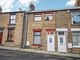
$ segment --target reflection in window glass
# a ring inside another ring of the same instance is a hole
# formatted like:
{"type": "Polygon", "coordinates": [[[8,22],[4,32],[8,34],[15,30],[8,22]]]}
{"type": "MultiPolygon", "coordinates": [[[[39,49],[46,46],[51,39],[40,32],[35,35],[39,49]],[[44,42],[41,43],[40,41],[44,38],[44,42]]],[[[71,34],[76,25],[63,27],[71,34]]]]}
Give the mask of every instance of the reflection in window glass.
{"type": "Polygon", "coordinates": [[[73,18],[73,23],[76,24],[80,24],[80,15],[75,15],[73,18]]]}
{"type": "Polygon", "coordinates": [[[46,14],[45,16],[45,20],[52,20],[53,18],[52,14],[46,14]]]}

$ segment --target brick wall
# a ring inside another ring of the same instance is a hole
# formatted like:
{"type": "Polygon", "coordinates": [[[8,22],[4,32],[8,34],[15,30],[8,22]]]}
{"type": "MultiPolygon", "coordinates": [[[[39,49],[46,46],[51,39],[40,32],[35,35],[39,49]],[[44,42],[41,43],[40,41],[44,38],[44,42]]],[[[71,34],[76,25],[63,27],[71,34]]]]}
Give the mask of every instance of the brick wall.
{"type": "Polygon", "coordinates": [[[28,34],[28,39],[27,39],[30,43],[30,47],[32,48],[44,50],[47,50],[47,33],[46,29],[54,29],[55,31],[55,12],[51,14],[53,14],[53,20],[49,21],[45,21],[45,17],[44,19],[45,15],[45,13],[41,13],[42,17],[41,21],[37,22],[34,21],[34,14],[30,14],[29,16],[28,25],[28,32],[27,36],[28,34]],[[41,45],[43,46],[33,46],[33,29],[41,29],[41,45]]]}
{"type": "Polygon", "coordinates": [[[16,13],[16,22],[14,32],[14,42],[6,42],[8,33],[8,27],[10,26],[8,26],[10,18],[10,14],[8,13],[3,13],[1,16],[1,21],[2,25],[1,23],[2,27],[4,27],[3,33],[2,44],[2,45],[9,46],[17,47],[21,47],[22,38],[22,34],[23,24],[24,13],[16,13]]]}

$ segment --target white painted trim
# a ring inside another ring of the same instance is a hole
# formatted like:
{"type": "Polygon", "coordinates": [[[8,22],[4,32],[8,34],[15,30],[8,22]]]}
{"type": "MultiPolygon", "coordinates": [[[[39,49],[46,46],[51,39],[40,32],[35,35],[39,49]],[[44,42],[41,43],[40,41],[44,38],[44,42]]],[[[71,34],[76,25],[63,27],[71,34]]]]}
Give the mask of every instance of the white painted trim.
{"type": "Polygon", "coordinates": [[[56,31],[68,31],[68,29],[66,28],[57,28],[56,31]]]}
{"type": "Polygon", "coordinates": [[[80,28],[71,28],[71,31],[80,31],[80,28]]]}
{"type": "Polygon", "coordinates": [[[73,48],[80,48],[80,46],[73,46],[73,48]]]}
{"type": "Polygon", "coordinates": [[[51,34],[51,35],[47,35],[47,51],[53,51],[54,53],[55,49],[55,43],[54,45],[55,41],[55,34],[51,34]],[[49,50],[49,45],[50,47],[48,40],[50,36],[52,36],[54,38],[54,42],[52,47],[54,47],[54,49],[50,48],[53,50],[49,50]]]}
{"type": "Polygon", "coordinates": [[[28,40],[26,43],[26,46],[29,46],[30,44],[28,40]]]}

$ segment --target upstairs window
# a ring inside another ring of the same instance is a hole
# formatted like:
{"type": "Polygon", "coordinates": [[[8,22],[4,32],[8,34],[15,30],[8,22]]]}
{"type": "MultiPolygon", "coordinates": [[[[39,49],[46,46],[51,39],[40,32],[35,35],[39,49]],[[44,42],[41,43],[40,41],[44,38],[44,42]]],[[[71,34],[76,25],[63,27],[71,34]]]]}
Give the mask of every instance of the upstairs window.
{"type": "Polygon", "coordinates": [[[80,12],[75,13],[77,12],[73,13],[72,18],[72,23],[75,24],[80,24],[80,12]]]}
{"type": "Polygon", "coordinates": [[[45,20],[48,21],[48,20],[52,20],[53,18],[52,14],[46,14],[45,16],[45,20]]]}
{"type": "Polygon", "coordinates": [[[16,22],[16,16],[17,15],[14,14],[10,15],[10,20],[9,24],[15,24],[16,22]]]}
{"type": "Polygon", "coordinates": [[[41,21],[41,15],[35,15],[35,19],[33,20],[37,21],[41,21]]]}

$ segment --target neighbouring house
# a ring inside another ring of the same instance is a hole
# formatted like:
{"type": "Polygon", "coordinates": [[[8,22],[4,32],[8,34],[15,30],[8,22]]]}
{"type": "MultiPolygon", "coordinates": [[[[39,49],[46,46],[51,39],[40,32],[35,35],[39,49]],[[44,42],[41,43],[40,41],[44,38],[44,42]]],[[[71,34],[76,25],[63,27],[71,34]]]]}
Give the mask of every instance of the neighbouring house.
{"type": "Polygon", "coordinates": [[[76,0],[75,6],[77,7],[65,9],[56,10],[40,11],[31,11],[28,15],[28,27],[27,31],[28,29],[27,34],[27,44],[30,48],[42,50],[57,52],[63,52],[68,53],[66,52],[71,53],[80,53],[80,6],[79,8],[80,4],[79,2],[80,0],[76,0]]]}
{"type": "Polygon", "coordinates": [[[80,47],[79,49],[80,45],[80,8],[72,8],[68,9],[55,10],[43,11],[32,11],[28,16],[28,28],[27,41],[30,48],[38,49],[43,50],[58,52],[69,52],[76,53],[80,53],[80,47]]]}
{"type": "Polygon", "coordinates": [[[23,37],[22,39],[23,32],[23,27],[24,23],[23,25],[24,19],[24,14],[26,14],[22,11],[18,11],[20,12],[1,12],[0,15],[0,45],[4,46],[13,47],[21,47],[22,43],[22,42],[23,37]]]}

